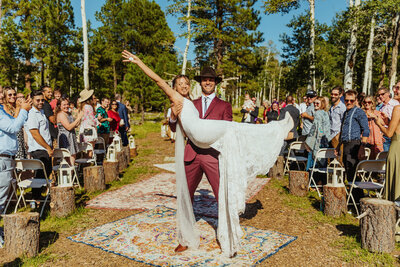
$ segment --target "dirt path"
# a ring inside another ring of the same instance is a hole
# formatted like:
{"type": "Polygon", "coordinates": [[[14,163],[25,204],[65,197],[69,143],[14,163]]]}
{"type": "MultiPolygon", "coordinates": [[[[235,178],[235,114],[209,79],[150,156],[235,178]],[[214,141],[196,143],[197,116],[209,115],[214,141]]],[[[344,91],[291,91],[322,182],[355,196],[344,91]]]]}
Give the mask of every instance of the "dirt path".
{"type": "MultiPolygon", "coordinates": [[[[277,253],[264,261],[260,266],[341,266],[346,265],[340,257],[341,253],[340,246],[334,245],[336,240],[340,239],[343,232],[350,231],[351,227],[341,229],[330,222],[320,222],[312,217],[318,215],[318,209],[309,206],[305,207],[296,203],[296,198],[289,198],[282,185],[286,182],[271,181],[253,200],[241,222],[242,224],[264,229],[268,229],[299,237],[288,246],[282,249],[277,253]]],[[[40,256],[28,263],[39,266],[141,266],[145,265],[114,254],[105,252],[87,245],[75,243],[65,238],[66,237],[100,225],[126,217],[137,212],[134,211],[97,210],[89,209],[76,219],[73,226],[62,227],[58,230],[42,232],[42,248],[40,256]]],[[[162,163],[165,156],[173,156],[173,146],[170,142],[162,140],[158,134],[149,134],[146,139],[137,140],[139,155],[130,169],[133,173],[133,168],[149,168],[149,173],[141,174],[137,180],[145,179],[160,171],[151,164],[156,163],[162,163]]],[[[0,249],[0,264],[6,264],[6,266],[17,266],[22,263],[20,259],[9,259],[5,253],[4,249],[0,249]]]]}

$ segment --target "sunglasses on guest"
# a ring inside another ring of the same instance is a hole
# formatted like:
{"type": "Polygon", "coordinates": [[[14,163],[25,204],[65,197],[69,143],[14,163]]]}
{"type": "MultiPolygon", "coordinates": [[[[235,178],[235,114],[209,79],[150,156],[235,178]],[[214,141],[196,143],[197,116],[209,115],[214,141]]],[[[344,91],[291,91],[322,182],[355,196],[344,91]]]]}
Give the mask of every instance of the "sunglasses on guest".
{"type": "Polygon", "coordinates": [[[353,103],[357,100],[353,99],[346,99],[344,100],[346,103],[351,102],[349,103],[353,103]]]}
{"type": "Polygon", "coordinates": [[[314,105],[318,105],[318,106],[322,103],[320,102],[316,102],[315,100],[314,105]]]}

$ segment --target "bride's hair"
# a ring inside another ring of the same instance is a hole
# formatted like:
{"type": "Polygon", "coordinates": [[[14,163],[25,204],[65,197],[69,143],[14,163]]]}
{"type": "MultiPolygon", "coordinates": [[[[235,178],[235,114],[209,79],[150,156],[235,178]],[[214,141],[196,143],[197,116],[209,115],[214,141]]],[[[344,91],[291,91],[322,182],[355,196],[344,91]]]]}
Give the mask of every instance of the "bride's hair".
{"type": "Polygon", "coordinates": [[[183,74],[182,74],[175,76],[173,80],[172,81],[172,88],[174,88],[177,80],[181,78],[185,78],[189,84],[190,86],[190,80],[188,76],[183,74]]]}

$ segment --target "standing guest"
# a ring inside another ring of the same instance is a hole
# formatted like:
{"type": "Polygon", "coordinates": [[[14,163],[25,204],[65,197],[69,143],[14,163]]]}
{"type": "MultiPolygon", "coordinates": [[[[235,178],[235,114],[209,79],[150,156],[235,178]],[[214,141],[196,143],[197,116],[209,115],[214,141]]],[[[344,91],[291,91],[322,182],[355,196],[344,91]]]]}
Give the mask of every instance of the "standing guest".
{"type": "Polygon", "coordinates": [[[102,98],[101,105],[96,111],[96,116],[97,118],[100,123],[101,124],[97,126],[97,131],[99,136],[100,135],[104,140],[106,145],[107,144],[109,143],[110,127],[110,123],[113,119],[108,117],[107,111],[109,108],[110,100],[107,98],[102,98]]]}
{"type": "Polygon", "coordinates": [[[346,106],[345,105],[340,99],[343,93],[343,89],[339,86],[338,86],[331,89],[331,101],[332,105],[329,110],[329,114],[330,122],[331,126],[330,133],[328,140],[330,140],[332,148],[336,148],[339,143],[339,136],[341,128],[343,117],[344,114],[346,110],[346,106]]]}
{"type": "MultiPolygon", "coordinates": [[[[47,176],[48,178],[52,170],[52,163],[51,158],[53,154],[52,141],[49,128],[49,122],[45,114],[43,109],[45,100],[42,91],[38,90],[31,93],[31,97],[33,101],[33,108],[29,112],[27,121],[24,127],[28,137],[28,151],[33,159],[37,159],[43,162],[47,176]]],[[[38,199],[40,196],[41,189],[34,188],[32,191],[34,199],[38,199]]],[[[35,178],[44,178],[44,175],[42,171],[38,171],[35,178]]]]}
{"type": "Polygon", "coordinates": [[[315,100],[317,96],[317,94],[314,90],[310,90],[306,92],[307,102],[307,106],[308,104],[306,111],[302,113],[301,114],[303,125],[302,132],[302,136],[306,137],[309,133],[314,119],[314,115],[315,111],[313,103],[315,100]]]}
{"type": "MultiPolygon", "coordinates": [[[[88,90],[84,89],[80,94],[80,98],[78,99],[78,103],[80,103],[81,108],[83,115],[80,126],[79,133],[79,139],[81,143],[87,143],[87,142],[91,143],[94,148],[97,137],[97,132],[96,127],[98,122],[95,117],[93,106],[95,103],[95,99],[93,94],[94,90],[88,90]]],[[[91,150],[88,154],[89,157],[93,157],[91,150]]]]}
{"type": "Polygon", "coordinates": [[[356,106],[361,108],[364,101],[364,99],[366,95],[363,91],[362,93],[359,93],[357,97],[356,106]]]}
{"type": "MultiPolygon", "coordinates": [[[[9,194],[9,190],[12,182],[15,165],[14,157],[17,152],[17,133],[20,131],[28,116],[28,112],[31,108],[32,102],[29,98],[28,100],[24,100],[21,104],[21,109],[17,118],[11,116],[5,112],[2,106],[0,106],[0,214],[2,214],[9,194]]],[[[3,236],[0,235],[0,247],[4,245],[3,236]]]]}
{"type": "MultiPolygon", "coordinates": [[[[364,111],[360,108],[356,107],[357,92],[353,90],[347,90],[345,94],[346,112],[345,110],[342,126],[342,130],[339,139],[340,143],[335,150],[335,154],[339,155],[340,145],[343,144],[343,161],[346,172],[347,178],[350,182],[353,179],[357,165],[361,159],[365,158],[365,148],[367,145],[368,138],[370,133],[368,125],[368,118],[364,111]]],[[[354,190],[353,196],[357,202],[363,195],[362,190],[354,190]]]]}
{"type": "Polygon", "coordinates": [[[69,111],[74,119],[76,119],[77,118],[79,113],[80,113],[80,111],[77,107],[76,109],[75,102],[76,101],[70,100],[69,103],[69,111]]]}
{"type": "Polygon", "coordinates": [[[50,87],[46,85],[42,87],[42,92],[44,97],[43,110],[45,115],[49,122],[49,129],[53,145],[56,147],[56,142],[58,135],[58,131],[56,127],[55,128],[56,122],[56,118],[54,114],[53,109],[49,103],[51,100],[53,93],[51,87],[50,87]]]}
{"type": "Polygon", "coordinates": [[[263,116],[263,120],[266,121],[266,115],[270,108],[270,102],[268,100],[264,100],[262,106],[264,107],[263,116]]]}
{"type": "MultiPolygon", "coordinates": [[[[392,201],[398,201],[400,197],[400,185],[399,181],[400,177],[400,105],[393,107],[392,118],[387,128],[381,116],[372,115],[375,121],[381,130],[387,137],[391,138],[391,143],[386,163],[385,190],[384,189],[386,199],[392,201]]],[[[400,101],[400,88],[398,83],[393,89],[394,95],[394,99],[400,101]]]]}
{"type": "Polygon", "coordinates": [[[298,109],[299,110],[300,110],[300,106],[296,103],[296,100],[293,96],[292,99],[293,97],[292,105],[298,109]]]}
{"type": "Polygon", "coordinates": [[[128,133],[130,129],[130,125],[128,112],[126,107],[121,101],[121,96],[120,94],[116,94],[115,97],[115,99],[118,103],[118,112],[121,119],[120,123],[119,132],[120,132],[123,145],[123,146],[127,146],[129,144],[127,134],[128,133]]]}
{"type": "Polygon", "coordinates": [[[53,94],[54,97],[55,98],[50,101],[50,106],[52,107],[53,111],[56,109],[58,101],[61,98],[62,94],[62,93],[60,89],[56,89],[53,94]]]}
{"type": "MultiPolygon", "coordinates": [[[[15,90],[9,87],[5,87],[3,91],[4,97],[5,95],[4,102],[4,109],[7,113],[15,118],[18,117],[20,109],[20,105],[24,102],[24,97],[22,93],[22,98],[17,98],[17,95],[15,90]]],[[[23,126],[20,131],[17,133],[18,145],[18,151],[15,158],[22,159],[27,157],[26,151],[23,126]]]]}
{"type": "Polygon", "coordinates": [[[80,123],[83,116],[83,111],[79,112],[77,117],[74,121],[74,119],[69,111],[69,100],[63,97],[58,100],[55,112],[56,114],[58,130],[58,144],[59,148],[66,148],[70,152],[71,156],[69,160],[70,165],[73,166],[75,165],[76,154],[79,152],[76,135],[75,133],[75,129],[80,123]]]}
{"type": "Polygon", "coordinates": [[[377,95],[375,96],[376,106],[376,110],[380,111],[381,107],[382,109],[383,103],[380,98],[379,95],[377,95]]]}
{"type": "Polygon", "coordinates": [[[251,99],[249,94],[245,94],[245,99],[244,103],[240,112],[243,113],[242,122],[251,123],[255,123],[256,118],[258,117],[259,109],[256,105],[256,98],[254,97],[252,98],[251,99]]]}
{"type": "Polygon", "coordinates": [[[290,95],[289,94],[286,98],[286,103],[288,103],[285,108],[282,109],[279,116],[279,120],[283,120],[285,117],[286,112],[288,112],[292,118],[294,123],[294,127],[292,128],[290,132],[292,133],[294,139],[297,139],[298,135],[297,131],[297,127],[299,126],[300,117],[300,113],[298,109],[292,104],[294,98],[290,95]]]}
{"type": "Polygon", "coordinates": [[[133,108],[131,106],[129,101],[127,100],[126,99],[124,103],[127,109],[128,113],[132,113],[133,112],[133,108]]]}
{"type": "Polygon", "coordinates": [[[271,110],[267,112],[266,117],[266,123],[270,123],[269,122],[278,120],[279,116],[279,106],[278,102],[273,102],[271,108],[271,110]]]}
{"type": "Polygon", "coordinates": [[[372,96],[365,96],[363,103],[363,109],[365,112],[367,116],[370,133],[368,140],[368,144],[371,150],[371,153],[370,157],[371,159],[375,159],[377,154],[382,151],[383,151],[383,136],[381,131],[377,124],[376,124],[374,119],[376,116],[380,116],[380,112],[376,110],[374,101],[372,96]]]}
{"type": "Polygon", "coordinates": [[[305,96],[303,97],[303,101],[304,102],[300,103],[299,108],[300,114],[306,112],[307,106],[308,106],[307,103],[307,96],[305,96]]]}
{"type": "MultiPolygon", "coordinates": [[[[392,116],[393,108],[398,105],[400,104],[397,100],[393,99],[390,98],[390,93],[388,89],[384,87],[383,87],[378,90],[378,95],[380,99],[382,102],[382,107],[380,108],[381,114],[386,125],[386,127],[388,126],[392,116]]],[[[383,144],[384,151],[388,151],[389,150],[391,139],[385,136],[384,137],[385,140],[383,144]]],[[[399,86],[400,82],[395,85],[395,86],[399,86]]]]}
{"type": "Polygon", "coordinates": [[[329,115],[327,111],[327,105],[326,101],[324,97],[318,97],[313,103],[315,108],[314,119],[308,135],[305,141],[308,152],[309,150],[306,170],[308,170],[312,167],[314,163],[314,159],[316,154],[320,148],[328,148],[328,138],[330,134],[330,129],[331,127],[330,122],[329,115]]]}
{"type": "Polygon", "coordinates": [[[115,100],[114,99],[111,103],[111,107],[108,111],[107,113],[109,118],[113,119],[112,120],[110,123],[110,130],[114,132],[119,132],[119,126],[121,119],[118,112],[118,102],[115,100]]]}

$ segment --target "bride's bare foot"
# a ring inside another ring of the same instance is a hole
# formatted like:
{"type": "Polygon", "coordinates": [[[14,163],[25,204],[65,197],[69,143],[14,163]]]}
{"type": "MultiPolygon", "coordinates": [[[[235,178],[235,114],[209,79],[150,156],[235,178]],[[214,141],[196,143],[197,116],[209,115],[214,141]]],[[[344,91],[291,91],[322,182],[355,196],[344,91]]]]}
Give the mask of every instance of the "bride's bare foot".
{"type": "Polygon", "coordinates": [[[175,249],[174,251],[177,253],[182,252],[188,249],[188,246],[182,246],[180,243],[175,249]]]}

